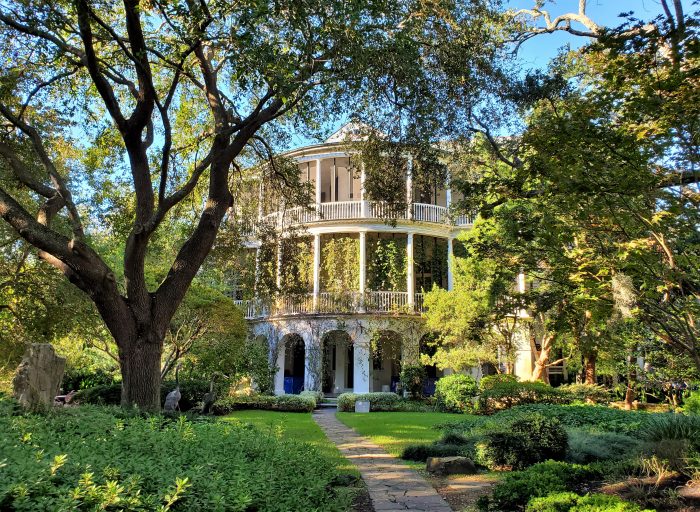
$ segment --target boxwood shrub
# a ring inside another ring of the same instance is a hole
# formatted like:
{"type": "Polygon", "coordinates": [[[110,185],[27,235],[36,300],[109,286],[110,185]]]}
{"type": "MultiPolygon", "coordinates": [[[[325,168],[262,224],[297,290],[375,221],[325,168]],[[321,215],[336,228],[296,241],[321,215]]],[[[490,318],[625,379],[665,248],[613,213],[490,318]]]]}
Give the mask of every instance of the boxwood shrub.
{"type": "Polygon", "coordinates": [[[503,381],[492,384],[490,388],[483,390],[479,396],[477,412],[484,414],[490,414],[519,405],[540,403],[557,404],[568,403],[572,401],[569,395],[547,384],[540,382],[524,382],[503,381]]]}
{"type": "Polygon", "coordinates": [[[533,414],[502,424],[498,429],[485,432],[481,440],[476,444],[477,462],[493,470],[502,469],[521,469],[546,460],[563,460],[566,454],[567,446],[567,432],[558,420],[554,418],[549,418],[540,414],[533,414]]]}
{"type": "Polygon", "coordinates": [[[401,399],[397,394],[389,392],[375,392],[371,393],[360,394],[350,393],[344,393],[338,396],[338,412],[354,412],[355,408],[355,402],[359,400],[362,401],[370,401],[370,411],[396,411],[401,409],[401,399]]]}
{"type": "Polygon", "coordinates": [[[141,416],[130,414],[120,409],[85,405],[77,408],[65,408],[46,415],[26,414],[16,410],[9,401],[0,401],[0,450],[2,461],[0,484],[0,509],[11,511],[49,511],[102,510],[141,511],[160,510],[204,512],[214,510],[284,512],[299,510],[345,511],[349,505],[347,488],[335,486],[340,479],[334,462],[306,443],[282,440],[253,427],[206,419],[191,423],[185,417],[141,416]]]}
{"type": "Polygon", "coordinates": [[[290,412],[312,412],[317,405],[314,396],[290,395],[282,395],[278,396],[264,395],[242,395],[240,396],[226,397],[215,402],[212,407],[213,414],[218,415],[225,415],[237,410],[244,410],[248,409],[261,410],[270,410],[290,412]]]}

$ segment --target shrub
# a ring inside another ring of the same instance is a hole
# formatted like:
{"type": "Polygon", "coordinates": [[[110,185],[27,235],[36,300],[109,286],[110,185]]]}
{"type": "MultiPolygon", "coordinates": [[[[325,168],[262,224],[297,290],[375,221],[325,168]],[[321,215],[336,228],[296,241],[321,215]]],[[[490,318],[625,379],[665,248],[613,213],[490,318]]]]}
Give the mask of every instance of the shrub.
{"type": "Polygon", "coordinates": [[[526,509],[527,512],[603,512],[653,512],[650,510],[643,511],[638,505],[623,500],[617,496],[604,494],[590,494],[582,496],[569,492],[549,494],[548,496],[530,499],[526,509]]]}
{"type": "Polygon", "coordinates": [[[566,457],[566,461],[583,464],[591,462],[605,460],[619,460],[630,456],[640,450],[640,442],[630,436],[613,432],[589,432],[579,429],[570,429],[568,432],[568,448],[566,457]]]}
{"type": "Polygon", "coordinates": [[[693,415],[689,416],[671,413],[650,415],[648,419],[640,428],[639,432],[641,437],[649,441],[658,442],[664,440],[686,440],[700,447],[700,416],[693,415]]]}
{"type": "Polygon", "coordinates": [[[316,391],[306,390],[301,392],[298,396],[310,398],[314,399],[316,403],[316,405],[320,404],[323,400],[324,396],[323,392],[319,391],[316,391]]]}
{"type": "MultiPolygon", "coordinates": [[[[79,391],[75,396],[74,400],[83,404],[102,405],[120,405],[121,399],[121,383],[117,383],[109,385],[101,385],[79,391]]],[[[179,410],[185,412],[199,407],[205,394],[209,392],[210,381],[200,380],[189,380],[180,382],[181,398],[179,404],[179,410]]],[[[165,381],[161,386],[161,404],[164,403],[166,395],[176,387],[175,381],[165,381]]]]}
{"type": "Polygon", "coordinates": [[[595,403],[608,404],[612,399],[612,395],[610,390],[600,385],[584,384],[570,384],[566,385],[563,385],[556,389],[571,401],[585,401],[591,403],[595,403]]]}
{"type": "Polygon", "coordinates": [[[212,409],[213,414],[218,415],[225,415],[237,410],[244,410],[248,409],[261,410],[272,410],[288,412],[311,412],[316,406],[316,401],[312,396],[292,395],[268,396],[270,395],[254,395],[244,396],[238,396],[228,397],[218,400],[213,404],[212,409]]]}
{"type": "Polygon", "coordinates": [[[403,389],[409,392],[410,396],[415,399],[419,398],[422,395],[423,385],[426,378],[426,371],[424,366],[420,365],[405,365],[401,370],[400,377],[400,381],[403,389]]]}
{"type": "Polygon", "coordinates": [[[484,433],[483,438],[477,445],[477,458],[479,463],[491,469],[509,468],[520,469],[548,459],[561,460],[565,457],[567,446],[567,433],[558,420],[538,414],[533,414],[502,425],[499,430],[484,433]]]}
{"type": "Polygon", "coordinates": [[[600,473],[590,467],[553,461],[547,461],[530,466],[527,470],[505,474],[494,488],[491,500],[488,503],[488,509],[498,511],[515,511],[522,510],[532,497],[543,497],[555,493],[573,490],[576,486],[600,477],[600,473]]]}
{"type": "Polygon", "coordinates": [[[477,394],[477,386],[476,382],[471,376],[462,374],[453,374],[443,377],[436,382],[435,395],[438,408],[447,412],[465,412],[471,410],[473,406],[472,399],[477,394]]]}
{"type": "Polygon", "coordinates": [[[557,404],[566,403],[570,401],[569,397],[557,389],[547,384],[540,382],[518,382],[507,381],[493,383],[491,389],[484,390],[479,396],[478,403],[478,412],[485,414],[492,414],[500,410],[507,409],[519,405],[540,403],[557,404]]]}
{"type": "Polygon", "coordinates": [[[463,444],[451,444],[439,442],[427,444],[426,443],[418,444],[413,444],[406,447],[401,454],[401,458],[405,460],[409,460],[421,462],[425,462],[430,457],[466,456],[473,457],[473,445],[463,444]]]}
{"type": "Polygon", "coordinates": [[[338,396],[338,411],[343,412],[354,412],[355,408],[355,402],[359,400],[362,401],[370,401],[370,411],[395,411],[401,409],[401,399],[396,393],[377,392],[372,393],[359,394],[351,393],[344,393],[338,396]]]}
{"type": "Polygon", "coordinates": [[[68,365],[62,379],[62,387],[65,393],[67,393],[73,390],[77,391],[90,388],[97,386],[108,386],[118,384],[115,380],[115,372],[100,368],[86,368],[71,366],[68,365]]]}
{"type": "Polygon", "coordinates": [[[490,390],[501,383],[514,383],[518,382],[516,376],[511,374],[496,374],[482,377],[479,382],[479,390],[482,391],[490,390]]]}
{"type": "Polygon", "coordinates": [[[700,415],[700,391],[692,391],[689,396],[684,399],[683,413],[687,414],[700,415]]]}
{"type": "Polygon", "coordinates": [[[127,511],[164,510],[199,511],[222,510],[257,510],[261,511],[320,510],[339,511],[347,509],[346,490],[334,486],[338,473],[334,463],[308,444],[280,439],[252,427],[209,420],[194,422],[157,416],[130,415],[123,410],[85,405],[78,408],[66,408],[44,416],[14,412],[0,400],[0,450],[3,459],[2,476],[0,480],[0,510],[120,510],[127,511]]]}

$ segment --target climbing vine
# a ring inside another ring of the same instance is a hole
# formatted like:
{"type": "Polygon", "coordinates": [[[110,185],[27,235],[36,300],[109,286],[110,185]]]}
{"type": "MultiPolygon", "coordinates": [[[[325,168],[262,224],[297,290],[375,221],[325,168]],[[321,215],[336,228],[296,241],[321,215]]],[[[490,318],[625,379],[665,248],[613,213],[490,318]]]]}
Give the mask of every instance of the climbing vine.
{"type": "Polygon", "coordinates": [[[373,290],[402,291],[406,291],[406,238],[378,238],[370,239],[368,254],[368,289],[373,290]]]}
{"type": "Polygon", "coordinates": [[[323,289],[330,292],[339,293],[357,289],[359,281],[359,239],[349,236],[337,236],[324,241],[322,246],[321,263],[321,269],[323,289]]]}

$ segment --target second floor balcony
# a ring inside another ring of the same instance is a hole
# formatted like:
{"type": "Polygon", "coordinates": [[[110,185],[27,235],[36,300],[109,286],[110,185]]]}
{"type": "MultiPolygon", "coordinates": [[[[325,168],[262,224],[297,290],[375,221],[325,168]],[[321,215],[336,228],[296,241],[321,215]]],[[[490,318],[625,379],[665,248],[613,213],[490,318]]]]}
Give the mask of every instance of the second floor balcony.
{"type": "Polygon", "coordinates": [[[424,311],[423,300],[424,293],[414,293],[391,291],[367,291],[363,293],[354,291],[340,293],[334,292],[321,292],[317,295],[311,294],[283,295],[268,301],[262,299],[240,300],[235,301],[236,305],[243,310],[245,318],[249,320],[302,315],[328,315],[361,314],[419,315],[424,311]]]}

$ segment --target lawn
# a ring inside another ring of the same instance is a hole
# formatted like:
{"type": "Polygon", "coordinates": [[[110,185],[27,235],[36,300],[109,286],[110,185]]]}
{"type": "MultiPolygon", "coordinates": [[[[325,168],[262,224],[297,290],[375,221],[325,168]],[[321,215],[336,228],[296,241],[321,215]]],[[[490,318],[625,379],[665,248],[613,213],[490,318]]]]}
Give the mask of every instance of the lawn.
{"type": "Polygon", "coordinates": [[[441,437],[442,431],[435,429],[435,425],[451,421],[466,419],[464,414],[453,414],[434,412],[373,412],[366,414],[347,412],[339,412],[336,417],[346,425],[353,428],[359,434],[370,437],[372,441],[381,446],[388,452],[396,456],[400,456],[404,448],[410,444],[419,443],[429,443],[441,437]]]}
{"type": "Polygon", "coordinates": [[[342,455],[335,445],[329,441],[323,432],[313,419],[311,413],[284,412],[252,410],[243,410],[234,412],[224,417],[221,421],[232,421],[252,424],[264,431],[272,433],[279,437],[307,443],[315,447],[327,458],[333,461],[339,469],[359,476],[359,473],[342,455]]]}

